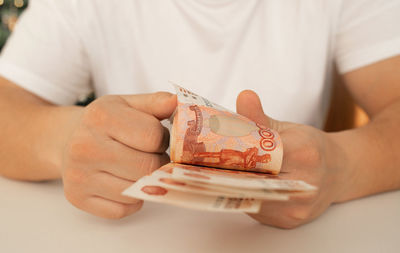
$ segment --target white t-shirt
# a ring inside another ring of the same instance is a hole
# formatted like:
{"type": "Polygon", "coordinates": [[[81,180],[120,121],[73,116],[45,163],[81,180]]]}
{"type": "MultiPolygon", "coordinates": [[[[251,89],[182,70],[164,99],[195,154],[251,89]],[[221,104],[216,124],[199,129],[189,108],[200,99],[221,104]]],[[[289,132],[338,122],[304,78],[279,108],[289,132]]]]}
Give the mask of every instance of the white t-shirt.
{"type": "Polygon", "coordinates": [[[65,105],[72,104],[92,91],[99,97],[108,94],[129,94],[155,92],[160,90],[173,91],[168,81],[173,81],[230,109],[234,109],[237,94],[244,89],[253,89],[260,95],[265,112],[276,119],[308,124],[318,127],[323,125],[329,100],[331,75],[335,61],[341,74],[400,53],[400,0],[120,0],[116,1],[96,0],[33,0],[17,25],[0,58],[0,74],[41,97],[56,104],[65,105]]]}

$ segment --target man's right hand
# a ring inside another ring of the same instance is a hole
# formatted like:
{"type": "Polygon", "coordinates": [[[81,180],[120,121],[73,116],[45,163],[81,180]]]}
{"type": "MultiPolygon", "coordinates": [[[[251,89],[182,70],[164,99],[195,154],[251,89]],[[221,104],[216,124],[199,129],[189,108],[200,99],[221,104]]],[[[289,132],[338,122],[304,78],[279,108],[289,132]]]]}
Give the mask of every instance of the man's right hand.
{"type": "Polygon", "coordinates": [[[139,210],[142,205],[142,201],[121,195],[121,192],[137,180],[169,162],[169,157],[165,152],[168,147],[169,134],[167,129],[161,125],[160,120],[170,117],[176,106],[176,96],[169,93],[159,93],[125,96],[104,96],[94,101],[84,109],[77,120],[75,127],[67,141],[63,157],[62,174],[65,196],[75,206],[83,210],[101,217],[113,219],[122,218],[139,210]]]}

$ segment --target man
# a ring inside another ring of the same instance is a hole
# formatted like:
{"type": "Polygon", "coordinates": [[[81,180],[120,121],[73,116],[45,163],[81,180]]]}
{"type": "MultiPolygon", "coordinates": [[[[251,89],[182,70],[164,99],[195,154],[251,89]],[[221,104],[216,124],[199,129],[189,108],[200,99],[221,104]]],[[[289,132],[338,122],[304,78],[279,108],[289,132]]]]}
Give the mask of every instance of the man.
{"type": "Polygon", "coordinates": [[[282,137],[284,149],[283,170],[285,177],[304,180],[319,187],[317,194],[303,198],[296,198],[284,203],[269,201],[265,202],[260,213],[251,216],[265,224],[286,228],[292,228],[312,220],[332,204],[400,188],[400,70],[400,0],[305,0],[291,1],[267,0],[124,0],[120,1],[32,0],[1,56],[0,73],[3,77],[0,84],[0,130],[3,136],[0,147],[0,173],[6,177],[23,180],[45,180],[63,177],[66,199],[79,208],[105,218],[121,218],[139,210],[143,202],[120,195],[122,191],[138,179],[168,162],[168,156],[164,153],[168,145],[168,132],[159,122],[171,115],[176,105],[176,98],[168,92],[152,92],[169,89],[167,80],[172,80],[218,103],[231,108],[237,92],[248,88],[237,97],[237,112],[259,123],[277,130],[282,137]],[[352,95],[373,120],[363,128],[327,134],[321,130],[330,94],[330,79],[335,63],[352,95]],[[98,99],[86,107],[72,106],[75,102],[94,90],[98,99]],[[281,121],[265,116],[263,105],[268,115],[281,121]]]}

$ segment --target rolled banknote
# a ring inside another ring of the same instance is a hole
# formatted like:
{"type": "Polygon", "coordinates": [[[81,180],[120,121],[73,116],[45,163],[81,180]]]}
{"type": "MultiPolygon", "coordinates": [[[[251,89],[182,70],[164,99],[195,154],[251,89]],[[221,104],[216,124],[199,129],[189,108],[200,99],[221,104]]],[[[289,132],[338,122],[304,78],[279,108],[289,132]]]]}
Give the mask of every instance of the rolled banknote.
{"type": "Polygon", "coordinates": [[[281,168],[283,152],[282,142],[278,133],[272,129],[267,128],[254,122],[243,116],[230,111],[214,103],[179,86],[175,85],[178,101],[178,105],[173,117],[170,142],[170,156],[172,161],[176,163],[210,166],[210,167],[278,174],[281,168]]]}

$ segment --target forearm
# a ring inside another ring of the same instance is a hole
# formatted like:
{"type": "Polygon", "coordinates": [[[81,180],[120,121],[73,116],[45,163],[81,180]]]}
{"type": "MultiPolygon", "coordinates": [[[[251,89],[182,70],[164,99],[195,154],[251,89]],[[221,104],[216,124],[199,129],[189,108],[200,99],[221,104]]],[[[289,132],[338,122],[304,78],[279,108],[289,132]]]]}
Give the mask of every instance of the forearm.
{"type": "Polygon", "coordinates": [[[2,136],[0,144],[0,174],[10,178],[24,180],[43,180],[59,178],[61,169],[63,146],[82,108],[76,107],[56,107],[19,88],[2,79],[1,78],[0,89],[0,129],[2,136]]]}
{"type": "Polygon", "coordinates": [[[373,117],[370,123],[363,127],[347,131],[329,134],[339,148],[343,150],[344,158],[339,160],[336,166],[341,166],[345,172],[343,180],[343,190],[336,202],[341,202],[381,192],[400,189],[400,100],[398,100],[373,117]]]}

